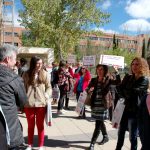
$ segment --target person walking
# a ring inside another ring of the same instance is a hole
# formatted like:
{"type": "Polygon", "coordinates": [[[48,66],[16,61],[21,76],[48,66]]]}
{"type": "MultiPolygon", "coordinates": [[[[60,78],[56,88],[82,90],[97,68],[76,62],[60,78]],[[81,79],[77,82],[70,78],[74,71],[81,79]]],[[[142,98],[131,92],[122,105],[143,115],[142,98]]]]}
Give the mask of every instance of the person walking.
{"type": "MultiPolygon", "coordinates": [[[[58,75],[58,85],[60,92],[60,97],[58,103],[57,112],[58,114],[62,114],[63,106],[64,108],[64,101],[70,91],[72,83],[72,77],[70,73],[69,73],[67,69],[66,71],[66,61],[62,60],[62,62],[61,60],[59,64],[58,75]]],[[[69,100],[65,105],[66,106],[68,107],[68,104],[69,100]]]]}
{"type": "Polygon", "coordinates": [[[150,105],[150,78],[149,72],[150,66],[150,57],[147,58],[148,67],[146,63],[144,66],[145,71],[147,70],[148,73],[147,74],[149,81],[148,93],[144,96],[139,99],[140,101],[139,105],[138,118],[138,123],[139,135],[141,140],[141,144],[142,144],[141,150],[149,150],[150,146],[150,140],[149,142],[150,136],[150,110],[148,105],[150,105]],[[148,68],[149,66],[149,70],[148,68]]]}
{"type": "MultiPolygon", "coordinates": [[[[78,103],[78,101],[79,97],[82,92],[88,87],[91,77],[89,70],[86,68],[84,67],[86,66],[82,66],[80,69],[79,73],[77,73],[73,76],[77,79],[76,80],[74,87],[74,93],[76,93],[76,98],[78,103]]],[[[85,111],[85,107],[84,105],[83,111],[79,117],[77,118],[81,119],[85,119],[86,118],[85,111]]]]}
{"type": "Polygon", "coordinates": [[[46,105],[50,95],[50,81],[48,73],[42,68],[43,63],[41,58],[37,56],[33,56],[30,61],[30,65],[29,70],[24,73],[22,77],[23,77],[26,90],[28,98],[28,100],[24,110],[27,118],[28,126],[28,142],[29,146],[27,149],[27,150],[31,150],[33,145],[33,140],[35,123],[36,123],[38,132],[38,142],[39,150],[43,150],[44,140],[44,120],[46,112],[46,105]]]}
{"type": "Polygon", "coordinates": [[[73,88],[73,77],[74,75],[73,70],[68,62],[66,60],[66,68],[65,69],[67,73],[68,71],[71,77],[69,81],[68,79],[69,83],[69,90],[66,95],[65,102],[65,108],[66,110],[70,110],[69,105],[69,98],[70,92],[73,92],[71,91],[73,88]]]}
{"type": "MultiPolygon", "coordinates": [[[[23,144],[24,142],[24,140],[21,126],[19,121],[18,114],[18,108],[23,109],[27,101],[27,97],[24,86],[22,78],[15,73],[14,74],[13,68],[16,63],[17,48],[11,45],[7,44],[3,45],[5,46],[0,47],[0,93],[0,104],[8,126],[10,138],[10,141],[9,150],[19,150],[19,146],[23,144]]],[[[0,138],[1,140],[1,136],[4,134],[0,134],[0,138]]]]}
{"type": "Polygon", "coordinates": [[[5,127],[7,127],[7,123],[5,117],[1,108],[1,105],[0,107],[0,148],[3,150],[8,150],[8,146],[10,141],[10,138],[8,128],[5,127]]]}
{"type": "Polygon", "coordinates": [[[24,72],[28,70],[27,61],[25,58],[21,58],[20,60],[20,64],[18,69],[18,73],[21,77],[22,76],[24,72]]]}
{"type": "MultiPolygon", "coordinates": [[[[52,66],[51,77],[51,86],[52,88],[56,88],[58,84],[58,67],[57,62],[53,61],[55,62],[52,62],[52,66]]],[[[53,99],[53,101],[51,103],[52,105],[57,104],[57,99],[53,99]]]]}
{"type": "MultiPolygon", "coordinates": [[[[147,75],[149,75],[148,65],[145,59],[143,58],[137,57],[133,59],[131,63],[131,73],[130,75],[128,74],[124,77],[122,82],[120,86],[118,88],[119,97],[124,98],[125,100],[124,105],[125,103],[125,108],[122,116],[118,132],[118,138],[116,148],[116,150],[121,150],[124,143],[125,132],[126,132],[128,128],[129,132],[129,138],[131,145],[131,150],[137,150],[137,137],[138,127],[139,107],[141,102],[143,98],[147,93],[147,88],[148,90],[149,83],[147,75]]],[[[140,132],[141,131],[139,127],[139,135],[141,135],[140,132]]],[[[144,117],[142,116],[141,116],[142,118],[144,117]]]]}
{"type": "Polygon", "coordinates": [[[116,85],[120,84],[121,81],[120,76],[117,71],[116,76],[116,80],[112,80],[110,76],[108,74],[108,66],[99,64],[96,67],[96,71],[97,77],[93,78],[92,79],[87,89],[87,93],[92,94],[91,97],[91,114],[92,116],[95,120],[95,127],[94,132],[92,137],[91,142],[89,149],[90,150],[94,150],[94,146],[98,137],[100,133],[101,130],[103,137],[103,138],[101,142],[98,144],[102,145],[109,141],[108,135],[105,124],[104,125],[104,120],[108,119],[109,116],[108,109],[106,106],[106,102],[105,97],[107,93],[108,93],[110,89],[110,85],[112,84],[116,84],[116,85]]]}

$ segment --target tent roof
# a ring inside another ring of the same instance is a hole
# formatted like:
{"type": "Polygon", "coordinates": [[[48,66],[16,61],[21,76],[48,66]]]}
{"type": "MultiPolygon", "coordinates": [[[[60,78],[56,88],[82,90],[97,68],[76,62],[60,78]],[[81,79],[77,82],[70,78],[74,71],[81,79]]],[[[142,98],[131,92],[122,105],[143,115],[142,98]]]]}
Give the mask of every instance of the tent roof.
{"type": "Polygon", "coordinates": [[[40,54],[49,53],[51,51],[52,53],[53,49],[52,48],[48,48],[34,47],[21,47],[18,49],[18,53],[31,53],[34,54],[34,53],[38,54],[36,53],[40,54]]]}

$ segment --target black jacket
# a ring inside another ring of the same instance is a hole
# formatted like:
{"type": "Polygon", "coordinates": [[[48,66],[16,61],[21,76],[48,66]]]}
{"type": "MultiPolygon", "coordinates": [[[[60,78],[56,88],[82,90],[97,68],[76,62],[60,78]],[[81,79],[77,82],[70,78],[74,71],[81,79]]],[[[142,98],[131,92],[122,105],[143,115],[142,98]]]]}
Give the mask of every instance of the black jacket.
{"type": "Polygon", "coordinates": [[[144,99],[143,99],[147,94],[147,90],[149,85],[149,81],[148,78],[143,76],[136,80],[134,75],[126,75],[123,80],[121,85],[118,88],[119,97],[124,97],[125,99],[125,112],[129,114],[127,115],[133,116],[133,117],[137,116],[138,110],[141,106],[143,102],[144,99]]]}
{"type": "MultiPolygon", "coordinates": [[[[112,80],[114,79],[109,78],[109,76],[106,77],[105,81],[105,85],[103,89],[102,90],[103,96],[105,96],[108,92],[110,89],[110,85],[117,85],[121,83],[121,80],[120,75],[116,75],[116,79],[112,80]]],[[[94,78],[92,78],[87,89],[87,92],[91,87],[95,87],[94,88],[91,98],[92,100],[91,107],[93,107],[95,98],[96,96],[97,87],[98,77],[94,78]]]]}
{"type": "Polygon", "coordinates": [[[6,127],[5,120],[3,115],[0,109],[0,148],[3,150],[8,150],[8,145],[7,142],[8,144],[7,140],[6,127]]]}
{"type": "Polygon", "coordinates": [[[8,125],[10,137],[10,147],[14,147],[18,146],[24,142],[23,134],[22,133],[21,128],[18,117],[18,107],[23,108],[26,102],[27,98],[23,82],[21,77],[20,77],[11,70],[5,66],[1,65],[0,66],[0,104],[2,108],[4,114],[8,125]]]}

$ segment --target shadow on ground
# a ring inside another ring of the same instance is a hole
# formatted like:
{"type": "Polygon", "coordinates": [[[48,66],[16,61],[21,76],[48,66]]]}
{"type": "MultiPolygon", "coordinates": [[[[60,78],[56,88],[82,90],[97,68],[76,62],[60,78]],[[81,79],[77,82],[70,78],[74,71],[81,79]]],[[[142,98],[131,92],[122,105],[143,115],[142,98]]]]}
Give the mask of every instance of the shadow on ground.
{"type": "MultiPolygon", "coordinates": [[[[48,148],[54,148],[58,147],[56,148],[60,147],[65,149],[74,148],[72,147],[81,149],[85,150],[88,148],[86,147],[78,144],[83,143],[90,143],[90,141],[68,141],[53,139],[48,139],[48,136],[45,136],[45,141],[44,146],[48,148]]],[[[34,147],[38,147],[38,136],[36,135],[34,135],[34,147]]],[[[25,142],[27,143],[27,137],[23,137],[25,138],[25,142]]],[[[36,148],[34,149],[36,150],[36,148]]]]}

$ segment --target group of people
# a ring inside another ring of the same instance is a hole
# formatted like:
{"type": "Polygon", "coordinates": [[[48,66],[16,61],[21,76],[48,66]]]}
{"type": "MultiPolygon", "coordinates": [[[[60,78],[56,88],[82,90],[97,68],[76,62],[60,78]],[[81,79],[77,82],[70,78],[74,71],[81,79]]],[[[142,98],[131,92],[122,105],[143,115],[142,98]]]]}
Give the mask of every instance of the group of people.
{"type": "MultiPolygon", "coordinates": [[[[116,148],[116,150],[121,150],[123,146],[124,142],[125,133],[128,129],[129,133],[129,139],[131,143],[131,150],[137,150],[137,136],[139,135],[141,140],[142,146],[141,150],[148,150],[149,148],[148,136],[150,133],[150,118],[147,107],[146,102],[147,95],[149,94],[149,84],[150,86],[149,79],[150,76],[149,71],[149,67],[147,62],[144,58],[136,57],[131,62],[130,72],[125,75],[123,79],[121,79],[118,69],[114,65],[114,72],[110,73],[107,65],[98,64],[96,67],[96,77],[92,78],[90,72],[88,68],[79,63],[77,69],[73,72],[69,66],[67,62],[63,61],[60,62],[59,66],[56,72],[56,65],[55,63],[54,75],[57,79],[55,84],[58,84],[60,91],[60,98],[58,102],[58,113],[62,113],[63,106],[64,101],[67,96],[67,92],[69,92],[71,88],[69,87],[73,86],[77,101],[78,102],[81,93],[86,90],[88,94],[91,94],[91,101],[92,99],[91,108],[91,115],[95,120],[95,127],[89,148],[89,150],[94,150],[94,146],[99,135],[101,130],[103,137],[102,141],[98,144],[102,145],[109,141],[109,139],[105,124],[104,125],[104,120],[109,119],[112,114],[109,110],[105,105],[105,97],[110,90],[113,95],[112,86],[115,86],[115,92],[116,98],[111,97],[114,100],[112,109],[114,109],[117,102],[116,99],[118,100],[123,98],[124,100],[125,107],[119,127],[118,134],[118,138],[116,148]]],[[[79,114],[79,118],[86,118],[85,110],[85,106],[84,106],[80,115],[79,114]]],[[[68,108],[68,102],[67,105],[68,108]]]]}
{"type": "MultiPolygon", "coordinates": [[[[59,100],[53,99],[52,104],[58,104],[57,109],[57,113],[58,115],[63,113],[63,108],[69,110],[69,95],[72,90],[76,95],[77,103],[81,93],[85,91],[91,95],[91,116],[95,121],[95,127],[89,148],[89,150],[94,150],[94,146],[101,131],[104,138],[98,143],[102,145],[109,141],[109,137],[107,131],[104,121],[109,118],[110,113],[106,103],[106,95],[111,91],[111,87],[115,86],[117,93],[117,99],[123,98],[124,100],[125,107],[118,130],[118,138],[116,148],[116,150],[121,150],[124,143],[125,132],[129,130],[129,139],[131,143],[131,150],[137,150],[137,137],[139,134],[142,145],[141,150],[149,150],[150,144],[149,140],[150,130],[150,118],[147,106],[146,100],[150,90],[150,80],[149,67],[147,62],[144,58],[136,57],[131,61],[131,72],[125,75],[123,79],[121,79],[117,67],[114,67],[114,73],[110,73],[107,65],[98,64],[96,67],[96,75],[92,78],[89,70],[80,61],[74,72],[73,70],[67,61],[61,60],[58,66],[56,62],[51,63],[53,67],[52,70],[51,75],[46,71],[41,58],[37,56],[32,57],[28,68],[24,65],[28,62],[24,61],[22,67],[18,67],[18,76],[14,67],[16,63],[17,49],[10,45],[6,44],[0,48],[0,115],[0,147],[4,150],[19,150],[20,146],[24,145],[24,141],[21,124],[18,118],[18,110],[25,112],[28,124],[28,146],[25,150],[31,150],[33,146],[33,141],[35,124],[37,125],[39,150],[43,150],[44,140],[44,121],[47,103],[50,99],[51,95],[51,88],[58,86],[60,93],[59,100]]],[[[86,115],[85,107],[84,105],[82,111],[78,118],[85,119],[86,115]]],[[[113,108],[114,110],[115,104],[113,108]]]]}
{"type": "Polygon", "coordinates": [[[43,150],[44,140],[44,117],[45,119],[47,101],[48,101],[51,94],[51,89],[50,80],[49,76],[43,67],[43,62],[41,58],[37,56],[33,56],[30,61],[30,65],[28,69],[25,69],[25,64],[20,68],[18,70],[19,75],[14,71],[14,67],[16,63],[17,50],[14,46],[6,44],[0,48],[0,70],[1,68],[0,75],[0,109],[0,138],[0,147],[4,150],[20,150],[20,147],[24,147],[27,150],[31,150],[33,145],[34,129],[36,123],[38,131],[38,140],[39,150],[43,150]],[[22,131],[23,130],[20,122],[18,118],[18,110],[25,112],[27,118],[28,126],[28,147],[24,142],[22,131]]]}

